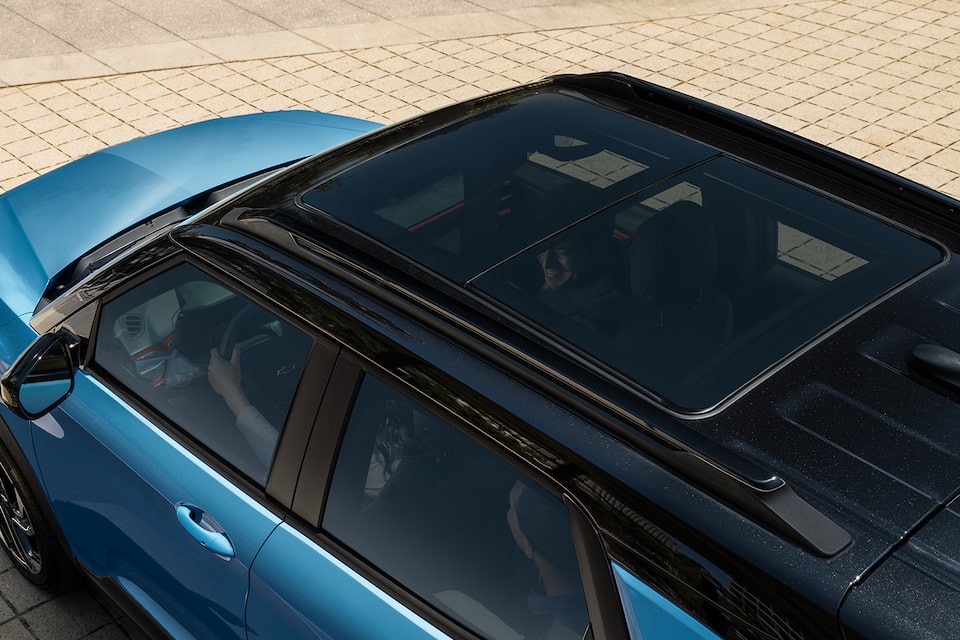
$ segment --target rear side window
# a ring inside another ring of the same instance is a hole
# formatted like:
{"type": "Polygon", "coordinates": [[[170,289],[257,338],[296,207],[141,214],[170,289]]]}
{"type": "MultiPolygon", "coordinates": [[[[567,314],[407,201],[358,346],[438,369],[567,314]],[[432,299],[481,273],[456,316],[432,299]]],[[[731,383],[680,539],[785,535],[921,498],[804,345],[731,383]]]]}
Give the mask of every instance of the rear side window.
{"type": "Polygon", "coordinates": [[[366,376],[359,391],[337,462],[321,526],[442,613],[484,637],[509,639],[580,640],[589,621],[572,536],[562,502],[456,428],[422,408],[372,376],[366,376]]]}

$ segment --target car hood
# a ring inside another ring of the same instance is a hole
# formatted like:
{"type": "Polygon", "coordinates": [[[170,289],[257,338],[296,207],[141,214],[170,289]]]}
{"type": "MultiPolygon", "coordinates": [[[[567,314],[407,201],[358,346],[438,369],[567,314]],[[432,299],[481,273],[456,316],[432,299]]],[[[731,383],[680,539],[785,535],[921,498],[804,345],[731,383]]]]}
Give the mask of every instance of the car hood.
{"type": "Polygon", "coordinates": [[[0,196],[0,298],[0,325],[34,310],[50,278],[91,249],[147,217],[205,191],[266,169],[318,153],[376,128],[381,125],[343,116],[306,111],[286,111],[216,119],[193,124],[106,148],[43,175],[0,196]]]}

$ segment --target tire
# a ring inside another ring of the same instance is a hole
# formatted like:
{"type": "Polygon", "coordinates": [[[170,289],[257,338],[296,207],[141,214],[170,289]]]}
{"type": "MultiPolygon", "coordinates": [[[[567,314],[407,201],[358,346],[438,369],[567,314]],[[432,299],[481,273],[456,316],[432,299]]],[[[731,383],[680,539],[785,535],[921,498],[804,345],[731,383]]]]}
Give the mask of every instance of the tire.
{"type": "Polygon", "coordinates": [[[24,577],[40,589],[56,593],[69,589],[73,584],[74,568],[59,542],[53,529],[20,470],[12,460],[9,450],[0,443],[0,541],[13,563],[24,577]]]}

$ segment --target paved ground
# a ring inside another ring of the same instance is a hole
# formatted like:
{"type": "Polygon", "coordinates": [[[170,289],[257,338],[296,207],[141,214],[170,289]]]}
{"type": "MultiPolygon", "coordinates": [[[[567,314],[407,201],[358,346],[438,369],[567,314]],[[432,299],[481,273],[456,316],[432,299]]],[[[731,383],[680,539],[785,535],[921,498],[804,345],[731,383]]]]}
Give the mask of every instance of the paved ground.
{"type": "MultiPolygon", "coordinates": [[[[960,195],[960,0],[669,0],[566,0],[164,0],[0,0],[0,192],[103,146],[199,119],[273,109],[310,108],[391,122],[461,99],[554,73],[605,70],[624,71],[718,103],[850,153],[956,197],[960,195]]],[[[23,582],[9,564],[0,564],[0,639],[106,639],[127,637],[121,626],[82,590],[52,600],[23,582]]]]}

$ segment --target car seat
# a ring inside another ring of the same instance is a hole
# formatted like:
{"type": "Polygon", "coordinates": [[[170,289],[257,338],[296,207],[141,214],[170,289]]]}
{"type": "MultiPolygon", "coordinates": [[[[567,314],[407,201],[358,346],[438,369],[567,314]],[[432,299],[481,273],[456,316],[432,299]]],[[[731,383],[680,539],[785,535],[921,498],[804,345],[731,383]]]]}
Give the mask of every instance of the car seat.
{"type": "Polygon", "coordinates": [[[659,353],[691,357],[708,355],[730,340],[733,326],[733,312],[730,297],[717,286],[719,263],[719,246],[715,224],[709,212],[695,202],[683,200],[670,205],[638,227],[630,248],[629,283],[639,311],[632,330],[646,332],[659,353]]]}

